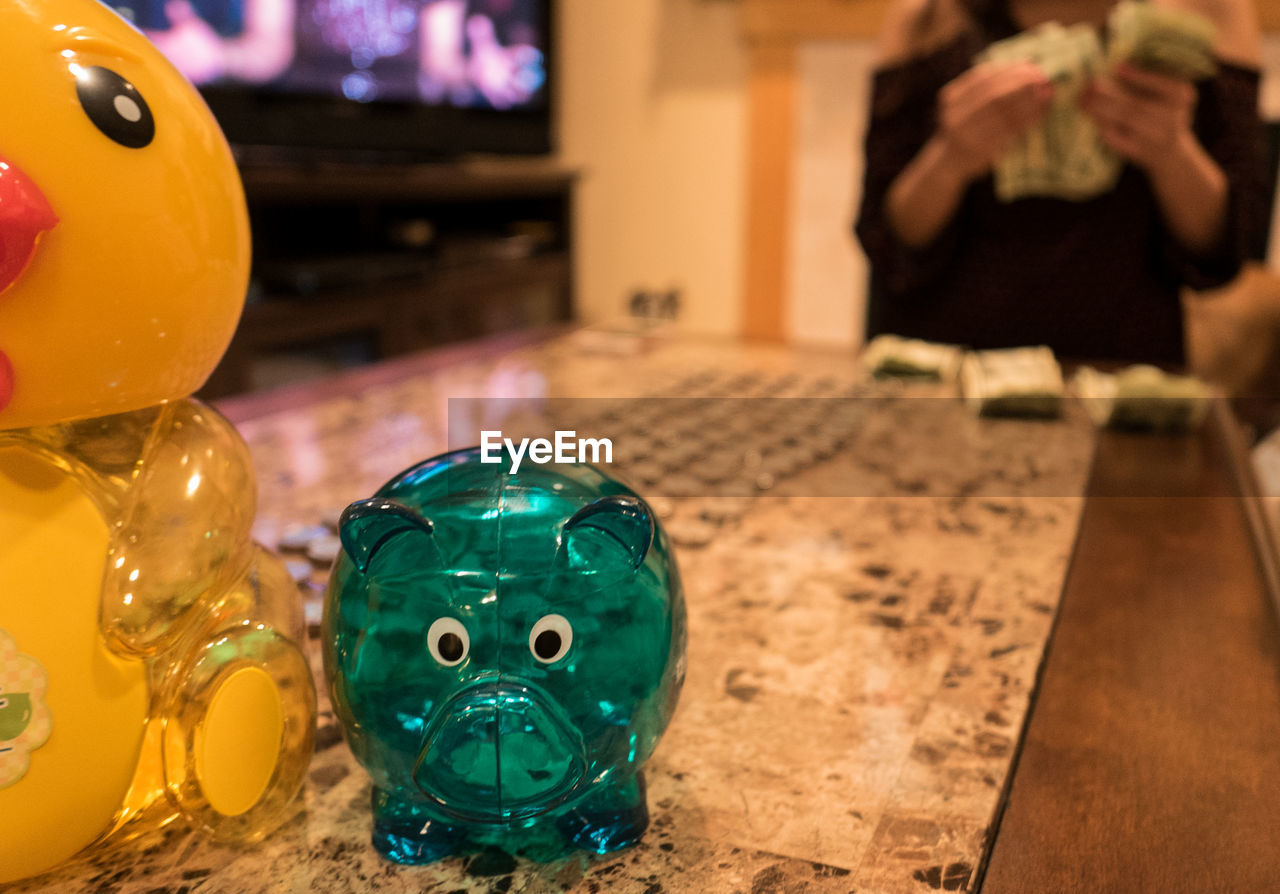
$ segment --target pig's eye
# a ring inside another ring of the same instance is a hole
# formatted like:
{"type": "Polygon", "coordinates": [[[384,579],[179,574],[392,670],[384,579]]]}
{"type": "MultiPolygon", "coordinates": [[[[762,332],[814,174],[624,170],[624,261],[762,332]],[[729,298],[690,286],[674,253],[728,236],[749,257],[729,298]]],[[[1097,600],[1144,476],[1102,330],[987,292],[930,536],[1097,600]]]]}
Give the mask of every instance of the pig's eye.
{"type": "Polygon", "coordinates": [[[571,625],[566,618],[558,614],[551,614],[543,617],[533,626],[529,640],[530,651],[539,662],[549,664],[559,660],[567,653],[572,643],[573,633],[571,625]]]}
{"type": "Polygon", "coordinates": [[[460,622],[453,618],[443,617],[433,622],[427,633],[428,647],[433,658],[443,666],[450,667],[458,665],[466,656],[469,650],[469,637],[466,630],[460,622]]]}

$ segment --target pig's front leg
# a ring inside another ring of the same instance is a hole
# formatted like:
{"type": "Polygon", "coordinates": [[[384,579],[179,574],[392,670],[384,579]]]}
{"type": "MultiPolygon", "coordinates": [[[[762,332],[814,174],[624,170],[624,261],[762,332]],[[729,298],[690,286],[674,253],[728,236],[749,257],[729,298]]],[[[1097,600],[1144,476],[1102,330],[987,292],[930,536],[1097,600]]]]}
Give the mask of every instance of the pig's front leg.
{"type": "Polygon", "coordinates": [[[458,851],[466,840],[466,830],[460,826],[446,824],[429,816],[421,805],[374,786],[372,794],[373,826],[372,844],[386,859],[403,864],[423,864],[437,861],[458,851]]]}
{"type": "Polygon", "coordinates": [[[635,776],[617,781],[594,792],[580,804],[558,820],[557,826],[568,844],[574,848],[601,853],[607,853],[635,844],[642,836],[649,822],[643,775],[638,772],[635,776]]]}

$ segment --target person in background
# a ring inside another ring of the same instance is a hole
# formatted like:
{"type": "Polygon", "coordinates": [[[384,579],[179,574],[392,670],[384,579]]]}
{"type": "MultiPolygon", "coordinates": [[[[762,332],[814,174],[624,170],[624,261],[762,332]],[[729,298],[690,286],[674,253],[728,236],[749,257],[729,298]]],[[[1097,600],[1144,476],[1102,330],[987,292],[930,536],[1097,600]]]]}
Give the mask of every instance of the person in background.
{"type": "Polygon", "coordinates": [[[972,63],[989,44],[1044,22],[1104,24],[1111,0],[895,0],[880,40],[866,143],[865,183],[856,230],[872,266],[867,336],[887,332],[984,348],[1046,343],[1062,356],[1079,359],[1105,358],[1180,366],[1185,360],[1180,289],[1218,286],[1235,276],[1258,227],[1264,226],[1269,197],[1264,195],[1258,99],[1260,39],[1250,0],[1187,0],[1216,26],[1216,74],[1197,84],[1123,63],[1085,88],[1080,105],[1096,124],[1102,139],[1125,163],[1117,185],[1102,195],[1082,201],[1035,197],[1000,203],[993,192],[992,169],[1003,152],[1048,113],[1054,90],[1041,69],[1030,63],[972,63]]]}
{"type": "Polygon", "coordinates": [[[224,78],[255,83],[267,82],[283,73],[293,59],[294,0],[135,0],[126,12],[168,58],[174,61],[187,78],[198,85],[224,78]]]}

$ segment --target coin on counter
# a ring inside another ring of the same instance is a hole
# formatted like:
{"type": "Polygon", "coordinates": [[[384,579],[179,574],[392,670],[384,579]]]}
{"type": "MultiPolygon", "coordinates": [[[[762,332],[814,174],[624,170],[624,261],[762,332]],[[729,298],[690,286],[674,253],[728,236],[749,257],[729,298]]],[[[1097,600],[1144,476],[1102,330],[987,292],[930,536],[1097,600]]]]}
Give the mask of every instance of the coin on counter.
{"type": "Polygon", "coordinates": [[[662,489],[668,495],[674,497],[689,497],[699,495],[706,492],[706,486],[697,478],[686,472],[676,472],[666,477],[662,489]]]}
{"type": "Polygon", "coordinates": [[[819,458],[817,449],[810,443],[807,442],[795,448],[793,452],[798,468],[802,469],[810,466],[817,462],[819,458]]]}
{"type": "Polygon", "coordinates": [[[315,539],[307,546],[307,556],[314,562],[320,564],[331,564],[342,551],[342,543],[338,536],[327,533],[321,537],[315,539]]]}
{"type": "Polygon", "coordinates": [[[612,439],[615,443],[625,442],[629,444],[634,459],[652,458],[661,447],[647,433],[631,433],[624,432],[613,434],[612,439]]]}
{"type": "Polygon", "coordinates": [[[619,423],[625,419],[626,415],[622,409],[616,404],[612,404],[600,410],[597,418],[599,423],[603,425],[611,425],[619,423]]]}
{"type": "Polygon", "coordinates": [[[684,443],[668,451],[665,457],[666,464],[675,467],[684,468],[707,454],[706,446],[690,443],[684,443]]]}
{"type": "Polygon", "coordinates": [[[709,499],[703,506],[699,514],[703,520],[718,526],[737,521],[745,515],[751,504],[751,500],[725,496],[709,499]]]}
{"type": "Polygon", "coordinates": [[[651,487],[661,481],[665,471],[660,465],[650,460],[642,460],[628,466],[624,472],[627,477],[642,483],[647,487],[651,487]]]}
{"type": "Polygon", "coordinates": [[[742,476],[738,476],[715,487],[716,495],[724,498],[743,499],[748,499],[757,495],[758,490],[752,480],[742,476]]]}
{"type": "Polygon", "coordinates": [[[699,548],[708,545],[715,536],[718,528],[713,524],[700,518],[692,516],[686,517],[682,516],[667,523],[666,530],[673,543],[682,548],[699,548]]]}
{"type": "Polygon", "coordinates": [[[324,511],[321,519],[324,526],[333,532],[337,532],[339,528],[341,516],[347,507],[332,507],[324,511]]]}
{"type": "Polygon", "coordinates": [[[732,402],[720,399],[704,399],[702,410],[699,414],[701,424],[708,427],[718,427],[726,423],[736,415],[736,410],[732,402]]]}
{"type": "Polygon", "coordinates": [[[706,485],[714,485],[729,480],[738,470],[729,468],[724,462],[714,458],[709,458],[698,461],[690,466],[689,473],[697,478],[706,485]]]}
{"type": "Polygon", "coordinates": [[[787,373],[771,380],[768,386],[769,393],[774,394],[781,394],[788,391],[798,384],[801,380],[799,375],[794,373],[787,373]]]}
{"type": "Polygon", "coordinates": [[[832,456],[842,445],[836,437],[828,434],[820,433],[811,438],[808,445],[813,454],[815,460],[824,460],[832,456]]]}
{"type": "Polygon", "coordinates": [[[303,601],[304,618],[308,628],[318,628],[321,624],[323,620],[323,602],[318,599],[308,599],[303,601]]]}
{"type": "Polygon", "coordinates": [[[306,551],[314,540],[330,535],[330,530],[323,525],[307,524],[291,524],[285,528],[277,542],[277,548],[283,551],[306,551]]]}
{"type": "Polygon", "coordinates": [[[660,519],[668,519],[673,517],[676,512],[676,508],[675,501],[664,497],[659,497],[647,500],[650,507],[660,519]]]}
{"type": "Polygon", "coordinates": [[[762,467],[762,474],[771,474],[775,481],[788,477],[798,468],[799,464],[791,449],[779,451],[771,456],[762,467]]]}
{"type": "Polygon", "coordinates": [[[749,470],[757,470],[761,468],[764,462],[765,455],[763,451],[755,447],[749,447],[742,453],[741,464],[744,469],[749,470]]]}
{"type": "Polygon", "coordinates": [[[299,559],[289,559],[284,562],[285,567],[291,578],[296,583],[304,583],[309,579],[313,571],[313,567],[311,563],[307,561],[299,559]]]}

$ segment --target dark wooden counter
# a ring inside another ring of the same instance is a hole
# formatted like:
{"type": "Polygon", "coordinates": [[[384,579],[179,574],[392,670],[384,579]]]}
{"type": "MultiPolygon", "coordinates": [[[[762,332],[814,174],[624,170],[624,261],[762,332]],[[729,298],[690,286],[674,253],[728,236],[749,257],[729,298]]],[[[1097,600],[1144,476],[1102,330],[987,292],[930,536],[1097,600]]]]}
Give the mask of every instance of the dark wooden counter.
{"type": "Polygon", "coordinates": [[[1224,413],[1219,413],[1199,436],[1175,439],[1105,433],[1098,444],[1082,520],[1058,619],[981,892],[1244,892],[1277,890],[1280,855],[1280,635],[1268,583],[1271,555],[1258,540],[1241,452],[1224,413]]]}

